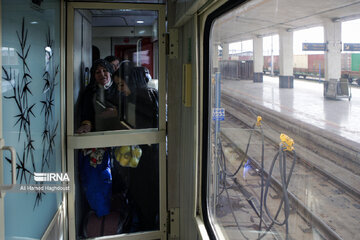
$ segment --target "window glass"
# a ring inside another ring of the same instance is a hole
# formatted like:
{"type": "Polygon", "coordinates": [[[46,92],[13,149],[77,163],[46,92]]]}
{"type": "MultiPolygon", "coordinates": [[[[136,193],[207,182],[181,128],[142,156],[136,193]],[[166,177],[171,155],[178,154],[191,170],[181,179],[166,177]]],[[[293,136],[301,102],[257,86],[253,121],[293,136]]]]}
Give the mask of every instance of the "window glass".
{"type": "Polygon", "coordinates": [[[74,127],[76,133],[83,133],[91,131],[102,131],[132,129],[158,128],[158,15],[157,11],[143,11],[124,9],[111,10],[99,9],[76,9],[74,17],[74,103],[74,127]]]}
{"type": "Polygon", "coordinates": [[[133,233],[141,231],[150,231],[159,230],[159,144],[153,144],[151,145],[142,145],[122,146],[103,148],[80,149],[75,151],[75,169],[76,199],[75,203],[76,215],[76,224],[77,238],[81,239],[126,233],[133,233]]]}
{"type": "Polygon", "coordinates": [[[210,224],[216,236],[228,239],[330,239],[334,238],[353,239],[359,234],[360,194],[360,167],[356,160],[360,145],[358,117],[360,113],[360,71],[359,67],[360,45],[360,36],[357,31],[360,21],[359,14],[360,4],[349,1],[338,2],[310,1],[295,2],[283,0],[251,1],[239,6],[216,18],[212,24],[209,41],[209,80],[209,94],[207,136],[207,207],[210,224]]]}

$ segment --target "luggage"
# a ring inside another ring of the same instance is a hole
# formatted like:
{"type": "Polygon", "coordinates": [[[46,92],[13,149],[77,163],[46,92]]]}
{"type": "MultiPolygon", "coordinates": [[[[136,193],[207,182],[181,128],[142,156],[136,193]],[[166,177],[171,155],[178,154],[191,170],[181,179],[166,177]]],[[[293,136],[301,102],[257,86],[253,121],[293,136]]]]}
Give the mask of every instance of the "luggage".
{"type": "Polygon", "coordinates": [[[109,214],[102,216],[98,217],[95,211],[91,210],[85,217],[83,224],[83,235],[85,238],[89,238],[120,234],[122,233],[129,232],[131,227],[132,221],[132,217],[130,205],[127,199],[124,195],[120,194],[115,194],[112,199],[111,204],[111,209],[109,214]]]}
{"type": "Polygon", "coordinates": [[[94,211],[90,211],[85,218],[84,227],[83,232],[84,230],[84,237],[89,238],[98,237],[102,236],[113,235],[121,233],[121,216],[120,212],[116,211],[111,212],[107,215],[100,217],[98,217],[94,211]]]}

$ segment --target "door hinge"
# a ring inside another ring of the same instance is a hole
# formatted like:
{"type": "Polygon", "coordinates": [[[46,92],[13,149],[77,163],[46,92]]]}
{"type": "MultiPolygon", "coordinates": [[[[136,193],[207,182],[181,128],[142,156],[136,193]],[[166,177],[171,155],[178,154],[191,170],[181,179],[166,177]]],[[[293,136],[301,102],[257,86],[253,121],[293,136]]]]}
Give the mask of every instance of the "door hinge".
{"type": "Polygon", "coordinates": [[[167,220],[168,220],[167,228],[168,236],[169,239],[179,238],[179,208],[171,208],[168,212],[168,216],[167,220]]]}
{"type": "Polygon", "coordinates": [[[178,44],[179,46],[178,39],[178,29],[174,28],[170,29],[169,28],[169,33],[166,34],[166,53],[169,57],[171,59],[177,59],[178,57],[178,44]]]}

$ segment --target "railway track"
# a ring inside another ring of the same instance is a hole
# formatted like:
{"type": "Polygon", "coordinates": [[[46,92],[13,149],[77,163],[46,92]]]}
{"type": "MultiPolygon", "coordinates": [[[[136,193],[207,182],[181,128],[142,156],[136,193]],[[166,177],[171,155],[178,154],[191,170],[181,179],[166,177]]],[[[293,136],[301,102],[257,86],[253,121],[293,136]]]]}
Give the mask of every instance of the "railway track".
{"type": "MultiPolygon", "coordinates": [[[[317,153],[303,155],[298,159],[288,189],[291,211],[289,219],[289,233],[290,239],[356,239],[360,232],[358,226],[360,222],[360,201],[358,189],[344,181],[314,165],[309,159],[303,157],[310,157],[317,153]]],[[[229,170],[234,172],[243,157],[249,135],[249,130],[255,121],[255,116],[252,111],[233,103],[222,96],[222,105],[226,110],[226,121],[221,123],[221,134],[225,159],[229,170]]],[[[250,209],[246,210],[249,216],[253,219],[254,223],[252,227],[254,231],[259,230],[255,223],[256,218],[259,223],[261,178],[260,156],[261,148],[261,135],[254,132],[248,154],[250,164],[247,167],[247,172],[241,171],[232,179],[231,188],[229,188],[230,196],[248,201],[253,211],[249,215],[250,209]]],[[[270,129],[264,130],[265,136],[265,150],[264,175],[266,180],[271,161],[277,151],[280,138],[276,143],[273,136],[269,136],[270,129]]],[[[270,211],[275,211],[280,202],[282,189],[280,182],[280,174],[278,170],[273,170],[270,194],[270,211]]],[[[283,239],[285,235],[284,227],[274,225],[264,239],[283,239]]],[[[269,225],[270,221],[265,214],[263,226],[269,225]]],[[[258,233],[258,237],[267,229],[263,227],[258,233]]],[[[223,199],[220,205],[225,207],[227,199],[223,199]]],[[[245,215],[238,212],[236,216],[242,219],[245,215]]],[[[290,166],[291,155],[286,158],[290,166]]],[[[269,125],[263,125],[263,128],[269,128],[269,125]]],[[[295,149],[301,146],[295,145],[295,149]]],[[[253,233],[250,239],[254,239],[253,233]]]]}

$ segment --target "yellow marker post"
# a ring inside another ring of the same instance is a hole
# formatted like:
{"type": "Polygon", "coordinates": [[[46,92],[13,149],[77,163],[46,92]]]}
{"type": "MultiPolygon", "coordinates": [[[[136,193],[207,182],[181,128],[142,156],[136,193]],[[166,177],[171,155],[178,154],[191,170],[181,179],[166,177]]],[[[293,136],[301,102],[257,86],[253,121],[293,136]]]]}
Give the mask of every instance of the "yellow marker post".
{"type": "Polygon", "coordinates": [[[282,133],[280,136],[281,144],[280,142],[280,146],[282,143],[282,146],[284,151],[288,151],[292,152],[294,149],[294,143],[293,139],[288,136],[287,135],[282,133]]]}
{"type": "Polygon", "coordinates": [[[261,126],[262,117],[261,116],[257,116],[257,119],[256,126],[259,126],[257,127],[261,126]]]}

